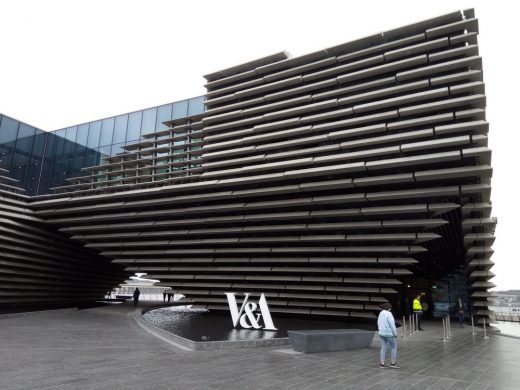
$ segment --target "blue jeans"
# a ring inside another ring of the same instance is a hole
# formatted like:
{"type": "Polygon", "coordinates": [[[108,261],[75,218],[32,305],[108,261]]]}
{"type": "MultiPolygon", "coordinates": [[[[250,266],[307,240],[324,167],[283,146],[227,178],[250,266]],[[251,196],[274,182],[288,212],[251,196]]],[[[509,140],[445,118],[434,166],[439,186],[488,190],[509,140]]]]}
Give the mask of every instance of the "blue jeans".
{"type": "Polygon", "coordinates": [[[391,346],[391,362],[395,362],[396,361],[397,351],[397,346],[396,337],[388,337],[382,336],[380,335],[381,344],[380,357],[380,361],[383,362],[385,361],[385,357],[388,344],[389,345],[391,346]]]}
{"type": "Polygon", "coordinates": [[[464,312],[459,312],[458,315],[459,322],[459,326],[462,327],[464,324],[464,312]]]}

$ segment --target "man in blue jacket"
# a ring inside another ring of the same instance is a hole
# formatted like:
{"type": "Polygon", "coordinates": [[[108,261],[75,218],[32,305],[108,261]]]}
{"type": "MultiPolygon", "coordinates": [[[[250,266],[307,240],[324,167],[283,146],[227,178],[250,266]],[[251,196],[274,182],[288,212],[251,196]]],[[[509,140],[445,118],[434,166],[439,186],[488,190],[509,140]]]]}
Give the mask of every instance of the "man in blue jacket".
{"type": "Polygon", "coordinates": [[[396,363],[397,351],[397,331],[394,318],[391,312],[392,307],[390,303],[383,303],[381,306],[383,310],[380,313],[378,317],[378,329],[381,342],[380,359],[380,368],[386,368],[385,363],[385,358],[387,347],[389,344],[391,348],[391,361],[390,368],[398,369],[401,367],[396,363]]]}

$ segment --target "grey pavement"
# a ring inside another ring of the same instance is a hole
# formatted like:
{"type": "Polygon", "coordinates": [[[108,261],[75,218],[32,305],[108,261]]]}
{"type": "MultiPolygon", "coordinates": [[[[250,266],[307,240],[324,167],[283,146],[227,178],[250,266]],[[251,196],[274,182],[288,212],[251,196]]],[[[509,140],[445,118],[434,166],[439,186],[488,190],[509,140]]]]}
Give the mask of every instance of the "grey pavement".
{"type": "Polygon", "coordinates": [[[453,337],[444,343],[441,339],[443,331],[439,323],[423,323],[426,330],[399,340],[398,355],[402,370],[378,369],[379,340],[376,336],[371,348],[362,350],[309,354],[296,353],[286,346],[204,351],[187,351],[179,349],[147,332],[134,321],[132,304],[126,304],[83,310],[50,311],[28,316],[0,317],[0,389],[258,389],[397,389],[520,389],[520,340],[496,335],[484,341],[480,330],[478,336],[472,336],[470,326],[462,329],[453,327],[453,337]]]}

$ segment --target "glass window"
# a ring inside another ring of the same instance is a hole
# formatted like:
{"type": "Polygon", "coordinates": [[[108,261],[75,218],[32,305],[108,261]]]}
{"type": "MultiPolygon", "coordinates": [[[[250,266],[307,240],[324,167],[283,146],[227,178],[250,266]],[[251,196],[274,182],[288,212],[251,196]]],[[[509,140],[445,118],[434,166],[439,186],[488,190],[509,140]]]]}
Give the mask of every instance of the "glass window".
{"type": "Polygon", "coordinates": [[[109,118],[102,120],[102,125],[101,130],[100,141],[99,145],[102,146],[110,145],[112,143],[112,139],[114,126],[115,119],[112,117],[113,118],[109,118]]]}
{"type": "Polygon", "coordinates": [[[35,128],[24,123],[20,123],[16,145],[16,153],[22,153],[28,156],[31,154],[34,140],[35,128]]]}
{"type": "Polygon", "coordinates": [[[96,122],[91,122],[89,125],[89,131],[87,145],[90,148],[96,148],[99,146],[99,142],[101,130],[101,121],[94,121],[96,122]]]}
{"type": "Polygon", "coordinates": [[[78,129],[77,126],[73,126],[66,129],[65,138],[70,141],[75,142],[76,138],[77,130],[78,129]]]}
{"type": "Polygon", "coordinates": [[[47,133],[43,132],[38,132],[35,136],[35,141],[34,141],[32,153],[34,158],[37,158],[39,161],[43,156],[45,146],[45,142],[47,133]]]}
{"type": "Polygon", "coordinates": [[[112,144],[116,144],[125,142],[126,138],[126,134],[128,121],[128,115],[122,115],[115,118],[114,133],[113,135],[112,144]]]}
{"type": "Polygon", "coordinates": [[[203,105],[204,100],[204,96],[194,98],[190,99],[189,98],[188,115],[194,115],[202,113],[204,110],[204,103],[203,105]]]}
{"type": "Polygon", "coordinates": [[[85,161],[85,167],[99,165],[100,160],[101,156],[98,151],[92,149],[88,149],[86,154],[85,161]]]}
{"type": "MultiPolygon", "coordinates": [[[[66,129],[65,136],[64,150],[64,154],[73,154],[75,151],[75,142],[77,131],[77,126],[73,126],[66,129]]],[[[70,158],[70,156],[67,157],[70,158]]]]}
{"type": "Polygon", "coordinates": [[[123,145],[126,145],[123,143],[119,143],[121,144],[117,144],[111,145],[111,150],[110,154],[111,156],[115,156],[117,154],[123,153],[124,151],[122,148],[123,145]]]}
{"type": "Polygon", "coordinates": [[[174,103],[173,102],[173,106],[172,119],[176,119],[186,117],[188,114],[188,100],[178,102],[174,103]]]}
{"type": "Polygon", "coordinates": [[[155,130],[157,107],[149,109],[143,111],[142,125],[141,130],[141,134],[145,134],[154,132],[155,130]]]}
{"type": "Polygon", "coordinates": [[[140,136],[140,132],[142,119],[142,111],[138,111],[138,112],[129,113],[126,142],[138,140],[140,136]]]}
{"type": "MultiPolygon", "coordinates": [[[[44,162],[42,169],[42,172],[40,177],[40,181],[38,185],[38,194],[44,194],[48,193],[50,184],[50,180],[52,173],[53,167],[51,162],[44,162]]],[[[53,138],[49,137],[49,140],[53,138]]]]}
{"type": "Polygon", "coordinates": [[[45,149],[44,154],[45,159],[52,159],[53,155],[52,155],[54,147],[54,143],[55,143],[57,137],[52,133],[48,133],[47,140],[47,145],[45,149]]]}
{"type": "Polygon", "coordinates": [[[160,130],[166,129],[169,128],[162,123],[162,122],[167,121],[172,119],[172,104],[168,104],[168,105],[159,106],[158,109],[157,113],[157,117],[155,129],[160,130]]]}
{"type": "Polygon", "coordinates": [[[63,172],[66,174],[65,177],[71,177],[69,174],[73,172],[73,159],[65,159],[64,161],[63,159],[62,166],[63,172]]]}
{"type": "Polygon", "coordinates": [[[102,146],[98,148],[98,150],[101,156],[100,160],[100,164],[105,164],[106,162],[106,158],[110,157],[111,145],[106,145],[108,146],[102,146]]]}
{"type": "Polygon", "coordinates": [[[111,145],[106,145],[108,146],[102,146],[98,148],[98,152],[102,154],[102,157],[109,157],[110,155],[111,145]]]}
{"type": "Polygon", "coordinates": [[[87,123],[85,124],[79,125],[77,128],[77,133],[75,142],[80,145],[85,146],[87,145],[88,135],[89,124],[87,123]]]}
{"type": "Polygon", "coordinates": [[[67,129],[62,129],[58,130],[52,133],[59,137],[64,138],[65,138],[66,130],[67,129]]]}
{"type": "Polygon", "coordinates": [[[52,155],[55,160],[59,160],[63,159],[63,151],[64,145],[66,128],[61,130],[56,131],[52,134],[54,134],[56,138],[54,144],[54,148],[52,152],[52,155]]]}
{"type": "Polygon", "coordinates": [[[3,115],[0,125],[0,143],[14,143],[17,137],[19,122],[13,119],[3,115]]]}
{"type": "Polygon", "coordinates": [[[63,144],[63,153],[65,157],[63,158],[69,158],[72,156],[69,156],[75,152],[75,143],[66,139],[64,139],[63,144]]]}
{"type": "Polygon", "coordinates": [[[76,157],[73,161],[73,171],[76,177],[77,176],[81,176],[84,174],[81,172],[81,168],[85,167],[85,157],[76,157]]]}

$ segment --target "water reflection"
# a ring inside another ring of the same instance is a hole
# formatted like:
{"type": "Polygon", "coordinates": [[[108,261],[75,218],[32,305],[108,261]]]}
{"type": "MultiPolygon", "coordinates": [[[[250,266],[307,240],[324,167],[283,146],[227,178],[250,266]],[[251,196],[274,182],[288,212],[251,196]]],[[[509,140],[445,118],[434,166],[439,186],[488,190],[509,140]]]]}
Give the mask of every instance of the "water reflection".
{"type": "Polygon", "coordinates": [[[234,328],[229,313],[210,312],[209,310],[194,308],[190,306],[177,306],[152,310],[144,314],[143,318],[152,325],[182,337],[195,341],[216,341],[263,340],[287,337],[287,330],[352,328],[374,330],[374,324],[351,324],[345,321],[320,320],[304,318],[278,317],[273,316],[274,323],[278,330],[272,331],[234,328]]]}
{"type": "Polygon", "coordinates": [[[502,334],[514,337],[520,338],[520,322],[515,322],[497,321],[497,323],[493,324],[495,326],[500,330],[502,334]]]}

